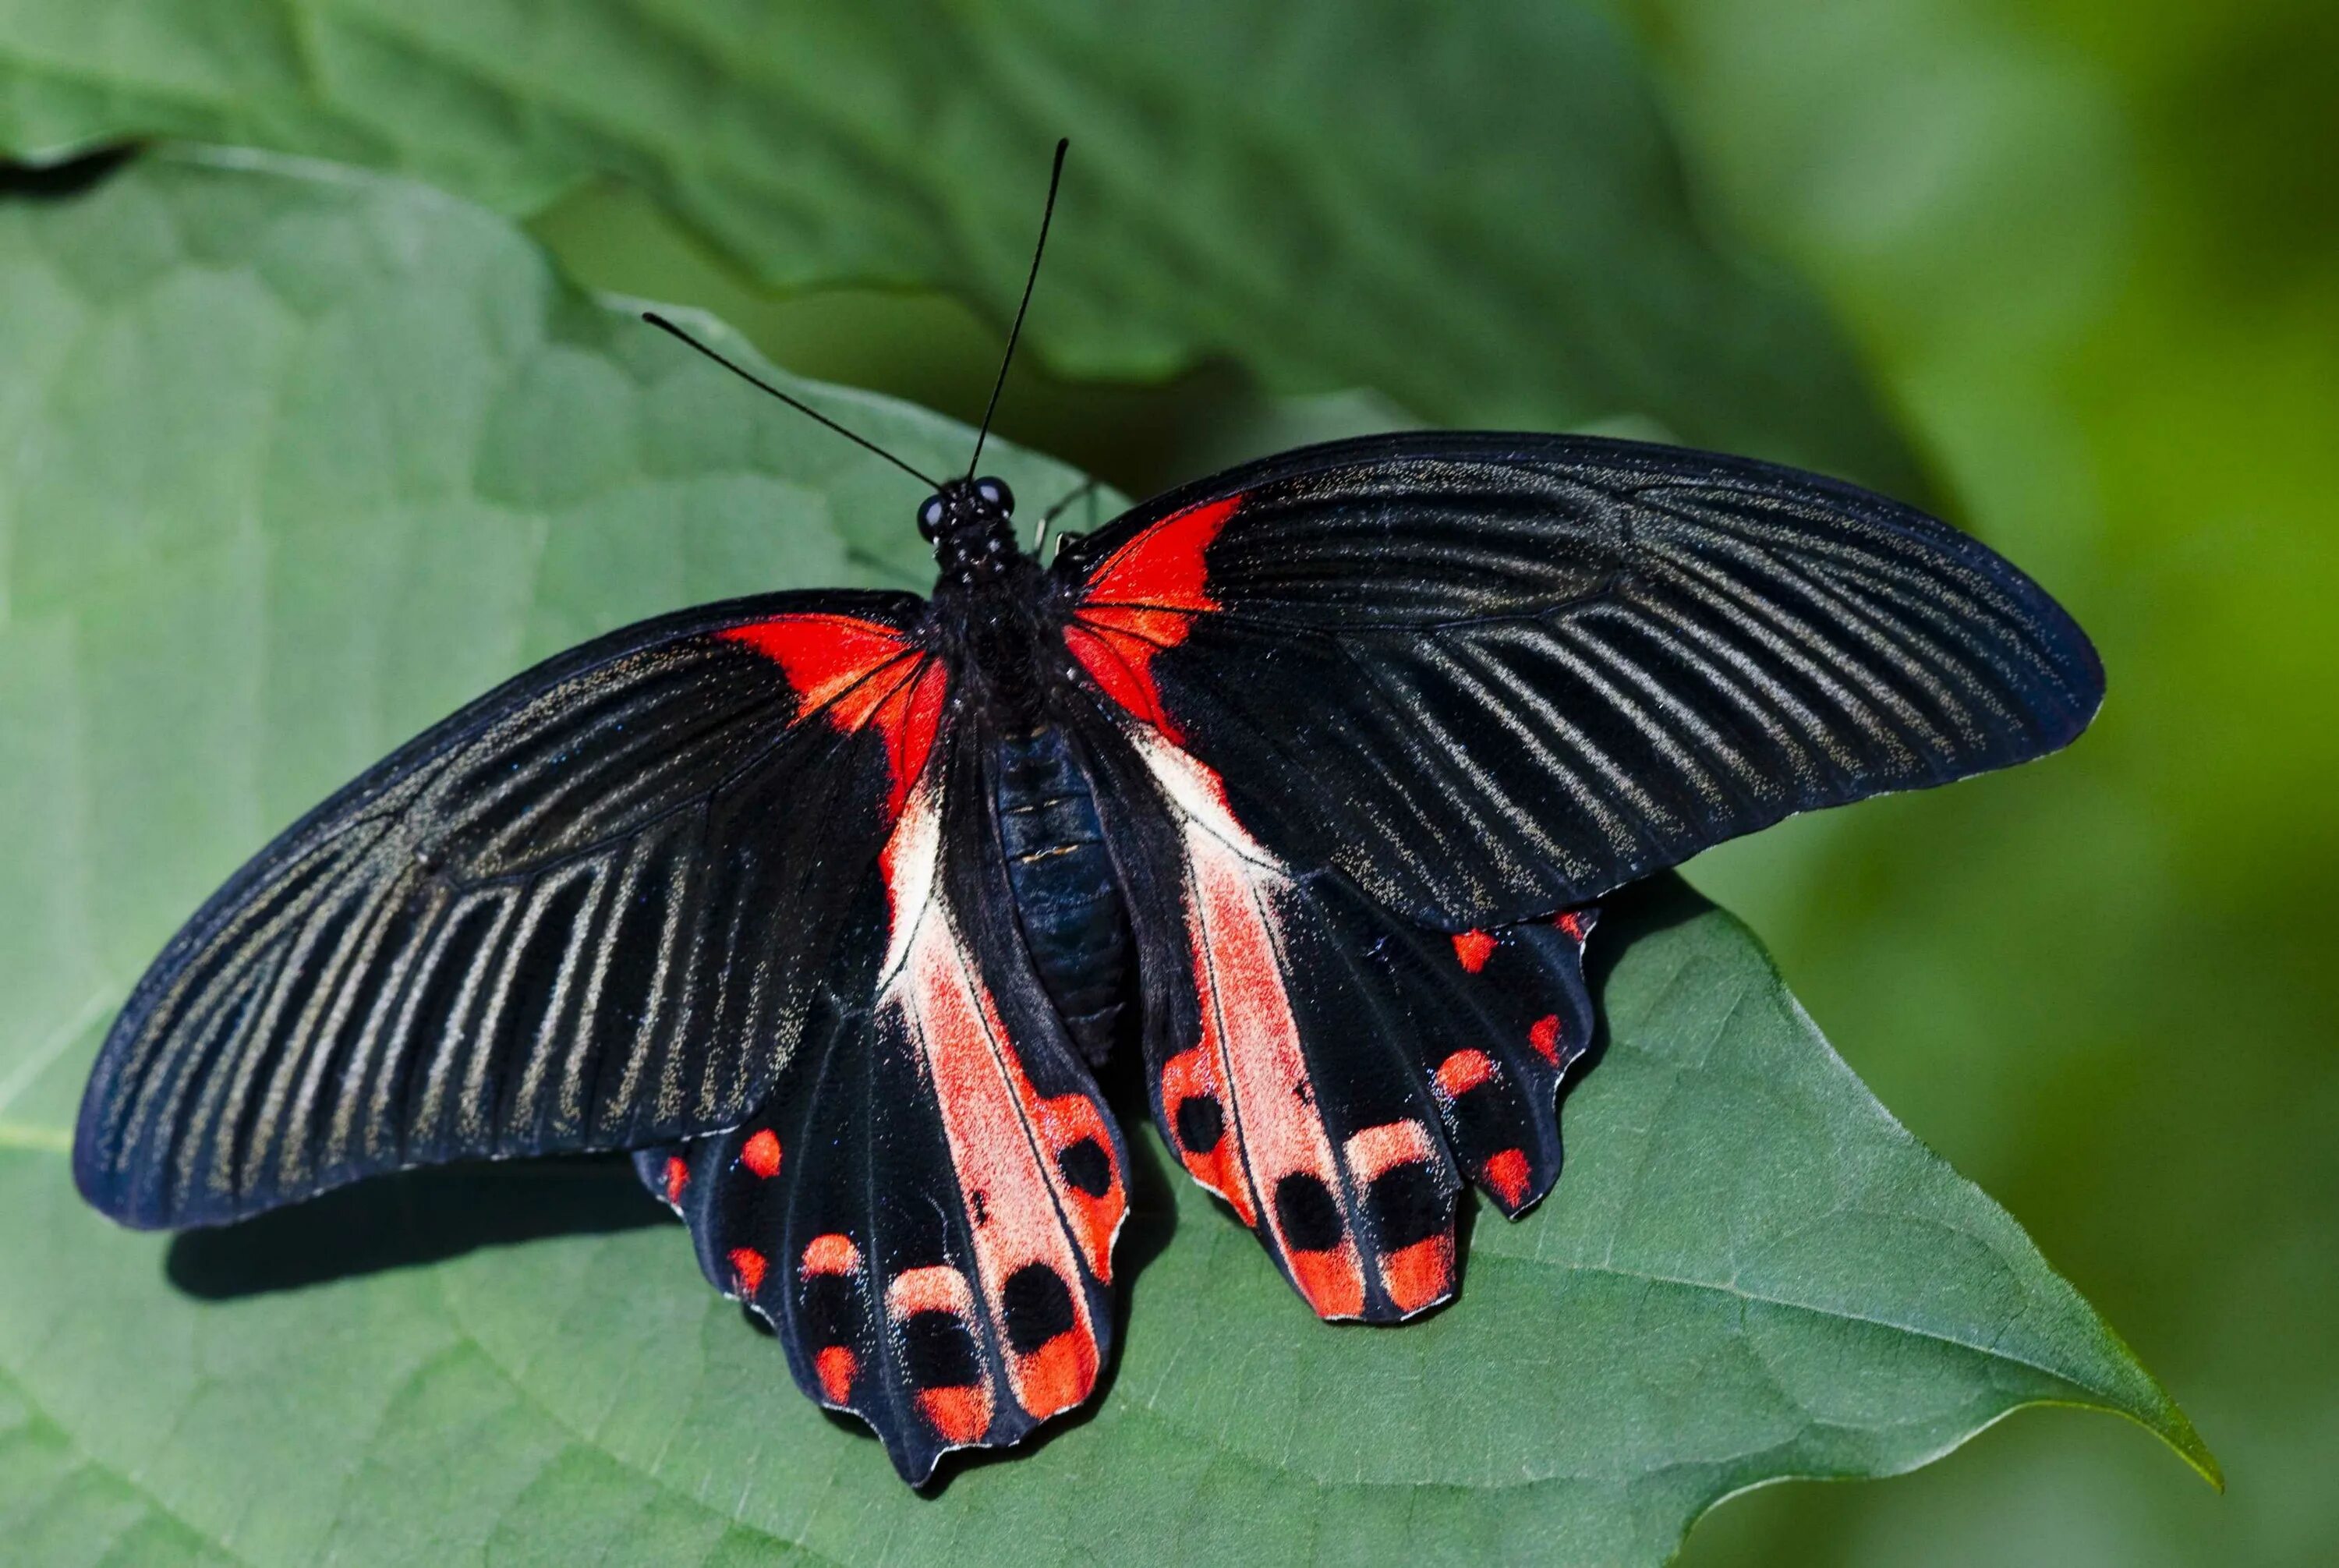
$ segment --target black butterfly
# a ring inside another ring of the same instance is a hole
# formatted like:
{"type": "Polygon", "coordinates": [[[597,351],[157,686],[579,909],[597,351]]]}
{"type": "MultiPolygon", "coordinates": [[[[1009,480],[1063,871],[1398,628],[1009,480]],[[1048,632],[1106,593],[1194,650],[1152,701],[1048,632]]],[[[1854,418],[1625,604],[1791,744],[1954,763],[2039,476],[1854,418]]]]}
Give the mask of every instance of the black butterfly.
{"type": "Polygon", "coordinates": [[[807,1395],[866,1419],[913,1482],[952,1446],[1007,1445],[1089,1397],[1109,1350],[1113,1242],[1127,1210],[1127,1151],[1089,1070],[1126,1031],[1140,1040],[1155,1118],[1184,1166],[1232,1208],[1321,1317],[1395,1322],[1454,1293],[1456,1202],[1469,1183],[1514,1217],[1549,1191],[1561,1163],[1554,1095],[1593,1025],[1579,959],[1595,899],[1622,883],[1796,812],[1950,780],[2042,754],[2080,733],[2102,695],[2096,655],[2066,613],[2005,560],[1941,523],[1857,488],[1752,461],[1619,441],[1530,435],[1408,434],[1310,448],[1241,467],[1144,504],[1043,564],[1019,547],[1008,488],[988,477],[938,483],[916,517],[942,569],[933,593],[774,593],[631,626],[538,666],[400,748],[262,850],[170,942],[114,1022],[81,1109],[74,1168],[90,1202],[142,1228],[224,1223],[372,1174],[462,1158],[630,1149],[644,1180],[687,1219],[707,1277],[773,1322],[807,1395]]]}

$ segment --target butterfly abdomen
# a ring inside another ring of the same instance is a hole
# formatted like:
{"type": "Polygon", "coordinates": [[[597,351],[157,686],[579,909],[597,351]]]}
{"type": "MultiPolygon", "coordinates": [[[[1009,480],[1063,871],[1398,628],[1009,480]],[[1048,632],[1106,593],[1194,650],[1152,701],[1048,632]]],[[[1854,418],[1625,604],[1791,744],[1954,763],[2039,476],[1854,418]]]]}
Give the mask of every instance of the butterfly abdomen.
{"type": "Polygon", "coordinates": [[[1091,1061],[1100,1061],[1110,1050],[1120,1020],[1129,962],[1126,916],[1087,779],[1055,725],[1044,725],[1001,743],[994,790],[997,817],[1020,923],[1035,969],[1068,1032],[1091,1061]]]}

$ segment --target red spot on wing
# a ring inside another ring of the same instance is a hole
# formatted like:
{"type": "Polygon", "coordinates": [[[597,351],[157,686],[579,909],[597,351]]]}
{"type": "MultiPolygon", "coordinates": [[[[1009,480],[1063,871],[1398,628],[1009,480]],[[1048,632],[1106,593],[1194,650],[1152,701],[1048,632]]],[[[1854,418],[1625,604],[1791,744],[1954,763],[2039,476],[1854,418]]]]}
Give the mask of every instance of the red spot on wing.
{"type": "Polygon", "coordinates": [[[728,1257],[741,1286],[742,1294],[752,1297],[759,1291],[767,1266],[765,1257],[755,1249],[743,1247],[730,1250],[728,1257]]]}
{"type": "Polygon", "coordinates": [[[1552,923],[1581,946],[1588,936],[1591,922],[1583,912],[1568,911],[1558,914],[1552,923]]]}
{"type": "Polygon", "coordinates": [[[1018,1402],[1034,1416],[1043,1417],[1074,1407],[1085,1400],[1093,1386],[1099,1362],[1094,1340],[1085,1330],[1076,1327],[1059,1334],[1028,1355],[1018,1358],[1018,1402]]]}
{"type": "Polygon", "coordinates": [[[806,1276],[828,1275],[847,1276],[858,1273],[861,1267],[861,1257],[858,1248],[849,1238],[838,1233],[829,1233],[815,1238],[806,1245],[802,1255],[801,1270],[806,1276]]]}
{"type": "Polygon", "coordinates": [[[1466,1049],[1450,1054],[1436,1069],[1434,1075],[1436,1086],[1447,1100],[1455,1100],[1492,1080],[1495,1072],[1495,1064],[1485,1054],[1475,1050],[1466,1049]]]}
{"type": "Polygon", "coordinates": [[[1407,1119],[1387,1123],[1360,1131],[1347,1140],[1345,1150],[1348,1166],[1367,1183],[1399,1164],[1434,1161],[1436,1149],[1423,1123],[1407,1119]]]}
{"type": "Polygon", "coordinates": [[[678,1156],[668,1156],[665,1169],[665,1188],[666,1200],[670,1205],[678,1207],[689,1179],[689,1169],[686,1161],[678,1156]]]}
{"type": "Polygon", "coordinates": [[[1454,1277],[1455,1244],[1450,1233],[1429,1238],[1388,1255],[1381,1260],[1380,1270],[1385,1289],[1401,1312],[1409,1315],[1434,1304],[1450,1291],[1454,1277]]]}
{"type": "Polygon", "coordinates": [[[921,1391],[916,1397],[923,1415],[946,1443],[962,1445],[977,1443],[990,1425],[992,1404],[989,1388],[982,1384],[930,1388],[921,1391]]]}
{"type": "Polygon", "coordinates": [[[1452,941],[1456,958],[1466,971],[1475,974],[1481,971],[1497,946],[1495,938],[1482,931],[1470,931],[1453,936],[1452,941]]]}
{"type": "Polygon", "coordinates": [[[1041,1100],[1017,1061],[1011,1075],[1027,1117],[1049,1154],[1053,1170],[1051,1180],[1093,1273],[1102,1284],[1111,1283],[1110,1245],[1126,1212],[1126,1199],[1110,1132],[1096,1104],[1083,1092],[1041,1100]],[[1101,1195],[1090,1194],[1062,1178],[1061,1161],[1066,1150],[1085,1140],[1093,1141],[1106,1159],[1108,1186],[1101,1195]]]}
{"type": "Polygon", "coordinates": [[[857,733],[874,725],[884,743],[891,775],[888,814],[898,815],[909,791],[922,773],[936,736],[944,705],[947,679],[941,665],[897,626],[845,615],[808,613],[783,616],[723,631],[720,638],[742,644],[778,664],[797,697],[799,720],[819,712],[840,732],[857,733]]]}
{"type": "Polygon", "coordinates": [[[1354,1317],[1361,1313],[1364,1303],[1363,1283],[1353,1245],[1344,1239],[1339,1248],[1319,1251],[1287,1251],[1286,1257],[1296,1282],[1312,1308],[1322,1317],[1354,1317]]]}
{"type": "Polygon", "coordinates": [[[888,1309],[898,1317],[906,1317],[923,1312],[937,1311],[965,1317],[972,1309],[972,1294],[962,1272],[944,1264],[911,1268],[894,1278],[887,1289],[888,1309]]]}
{"type": "Polygon", "coordinates": [[[1508,1208],[1515,1209],[1525,1198],[1531,1179],[1531,1168],[1524,1150],[1515,1148],[1501,1150],[1488,1159],[1484,1169],[1485,1177],[1508,1208]]]}
{"type": "Polygon", "coordinates": [[[779,1140],[772,1129],[766,1129],[756,1132],[747,1139],[741,1149],[740,1160],[748,1169],[759,1178],[769,1178],[776,1175],[781,1166],[782,1151],[779,1140]]]}
{"type": "Polygon", "coordinates": [[[1190,508],[1155,523],[1127,542],[1091,572],[1066,636],[1068,648],[1109,697],[1176,742],[1183,738],[1162,705],[1151,666],[1156,655],[1186,640],[1195,617],[1221,608],[1209,592],[1205,553],[1241,502],[1239,495],[1190,508]]]}
{"type": "Polygon", "coordinates": [[[821,1350],[815,1357],[815,1372],[826,1400],[830,1405],[844,1405],[849,1402],[854,1380],[858,1371],[858,1357],[851,1348],[842,1346],[833,1346],[821,1350]]]}
{"type": "Polygon", "coordinates": [[[1539,1018],[1529,1027],[1528,1039],[1530,1045],[1555,1068],[1560,1063],[1560,1021],[1554,1013],[1539,1018]]]}
{"type": "MultiPolygon", "coordinates": [[[[964,1274],[948,1265],[931,1265],[910,1269],[893,1278],[886,1291],[887,1310],[897,1324],[923,1313],[941,1312],[956,1317],[971,1336],[974,1335],[972,1291],[964,1274]]],[[[920,1411],[947,1444],[964,1445],[978,1442],[992,1422],[992,1396],[988,1382],[924,1388],[916,1395],[920,1411]]]]}

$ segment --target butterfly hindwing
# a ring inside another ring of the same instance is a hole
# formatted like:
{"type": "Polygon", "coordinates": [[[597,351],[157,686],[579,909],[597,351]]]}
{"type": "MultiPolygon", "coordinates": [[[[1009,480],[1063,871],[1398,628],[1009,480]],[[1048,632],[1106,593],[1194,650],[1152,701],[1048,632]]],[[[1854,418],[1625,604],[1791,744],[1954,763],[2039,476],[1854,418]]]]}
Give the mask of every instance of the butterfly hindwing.
{"type": "Polygon", "coordinates": [[[180,1226],[235,1218],[370,1173],[449,1159],[628,1147],[732,1123],[764,1097],[795,1049],[844,912],[898,812],[901,784],[940,728],[942,668],[915,640],[920,602],[903,594],[784,594],[707,606],[622,630],[531,669],[411,742],[286,832],[245,866],[173,940],[113,1023],[84,1101],[75,1145],[75,1178],[96,1206],[132,1225],[180,1226]]]}
{"type": "Polygon", "coordinates": [[[1378,908],[1337,871],[1298,872],[1259,844],[1232,814],[1215,774],[1150,725],[1102,713],[1082,730],[1108,829],[1118,847],[1142,967],[1146,1056],[1155,1117],[1175,1157],[1258,1235],[1302,1297],[1324,1317],[1400,1321],[1448,1298],[1458,1280],[1456,1211],[1461,1187],[1474,1182],[1512,1215],[1547,1192],[1560,1168],[1556,1089],[1590,1039],[1591,1010],[1580,967],[1586,913],[1461,939],[1414,925],[1378,908]]]}
{"type": "Polygon", "coordinates": [[[794,1062],[769,1103],[731,1131],[636,1156],[642,1178],[688,1219],[707,1277],[775,1324],[804,1392],[871,1424],[905,1478],[922,1482],[948,1448],[1009,1444],[1089,1396],[1110,1348],[1111,1247],[1127,1208],[1126,1156],[1118,1129],[1040,985],[1016,930],[983,774],[985,750],[965,733],[913,789],[863,899],[865,924],[839,952],[883,953],[877,963],[839,970],[834,1028],[794,1062]]]}
{"type": "Polygon", "coordinates": [[[1964,776],[2051,751],[2079,733],[2101,699],[2101,670],[2084,635],[2038,586],[1979,543],[1920,513],[1848,486],[1742,459],[1589,438],[1418,434],[1311,448],[1237,468],[1147,504],[1066,551],[1056,565],[1068,651],[1098,691],[1212,768],[1245,829],[1296,868],[1338,867],[1379,904],[1448,931],[1493,925],[1564,907],[1796,812],[1964,776]]]}

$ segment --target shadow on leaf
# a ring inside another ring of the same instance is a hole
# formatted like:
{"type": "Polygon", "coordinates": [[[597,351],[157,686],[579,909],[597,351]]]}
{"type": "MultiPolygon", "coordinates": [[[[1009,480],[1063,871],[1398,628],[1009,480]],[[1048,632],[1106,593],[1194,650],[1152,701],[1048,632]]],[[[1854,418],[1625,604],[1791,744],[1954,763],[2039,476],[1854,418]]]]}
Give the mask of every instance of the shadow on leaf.
{"type": "Polygon", "coordinates": [[[76,197],[95,187],[125,165],[140,150],[134,143],[103,147],[53,164],[0,163],[0,201],[12,200],[57,201],[76,197]]]}
{"type": "Polygon", "coordinates": [[[164,1271],[176,1287],[201,1299],[232,1298],[447,1260],[485,1247],[505,1246],[563,1235],[608,1233],[673,1222],[671,1214],[646,1194],[622,1156],[470,1164],[412,1170],[361,1182],[232,1226],[182,1232],[169,1247],[164,1271]]]}
{"type": "MultiPolygon", "coordinates": [[[[1607,1036],[1605,994],[1607,984],[1623,954],[1638,942],[1713,912],[1717,908],[1675,873],[1667,871],[1619,889],[1600,902],[1600,918],[1585,951],[1585,977],[1594,1001],[1595,1029],[1594,1060],[1607,1036]]],[[[1579,1072],[1570,1081],[1581,1080],[1579,1072]]]]}

